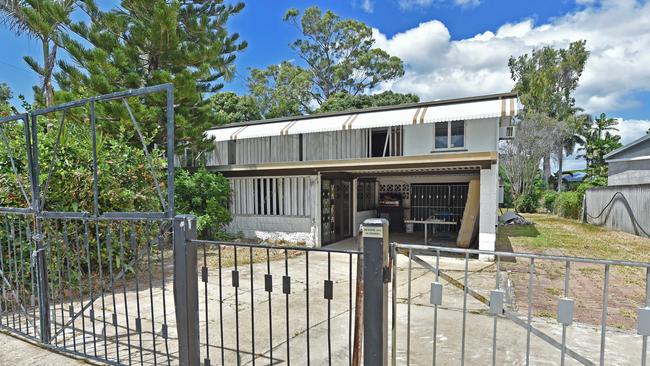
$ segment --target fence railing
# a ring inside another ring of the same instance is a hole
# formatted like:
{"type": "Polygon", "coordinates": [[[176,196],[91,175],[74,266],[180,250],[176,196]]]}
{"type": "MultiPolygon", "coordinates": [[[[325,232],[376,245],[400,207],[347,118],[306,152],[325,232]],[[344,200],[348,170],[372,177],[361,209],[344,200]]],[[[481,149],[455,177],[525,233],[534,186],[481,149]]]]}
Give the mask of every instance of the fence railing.
{"type": "Polygon", "coordinates": [[[180,363],[190,365],[297,364],[354,364],[355,352],[359,356],[360,334],[354,334],[354,329],[360,329],[358,313],[359,286],[358,275],[364,254],[356,250],[340,250],[201,240],[196,239],[196,222],[191,216],[181,216],[175,220],[175,267],[176,317],[179,331],[180,363]]]}
{"type": "Polygon", "coordinates": [[[397,253],[403,253],[408,260],[405,289],[398,289],[401,277],[394,262],[392,277],[392,297],[391,364],[421,364],[455,360],[462,365],[466,363],[476,364],[477,357],[484,364],[535,364],[539,362],[551,362],[563,365],[567,362],[589,365],[600,364],[646,364],[648,337],[650,333],[650,263],[570,257],[524,253],[499,252],[393,243],[390,248],[396,261],[397,253]],[[475,268],[478,262],[469,260],[478,255],[494,256],[494,263],[475,268]],[[613,318],[623,314],[629,318],[627,323],[615,323],[613,318]],[[407,317],[402,330],[396,325],[405,312],[407,317]],[[414,288],[420,289],[417,295],[412,292],[414,288]],[[433,310],[422,313],[421,308],[433,310]],[[423,339],[432,341],[428,345],[423,339]]]}

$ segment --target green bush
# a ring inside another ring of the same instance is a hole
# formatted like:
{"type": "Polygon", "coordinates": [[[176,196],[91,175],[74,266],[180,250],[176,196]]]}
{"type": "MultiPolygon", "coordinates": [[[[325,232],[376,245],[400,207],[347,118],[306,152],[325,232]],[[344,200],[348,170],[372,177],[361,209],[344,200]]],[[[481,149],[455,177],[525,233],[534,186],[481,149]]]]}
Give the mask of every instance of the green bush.
{"type": "Polygon", "coordinates": [[[550,190],[544,192],[542,198],[542,203],[548,212],[553,212],[554,210],[554,205],[558,195],[559,194],[555,191],[550,190]]]}
{"type": "Polygon", "coordinates": [[[554,205],[554,213],[561,217],[579,219],[582,207],[582,199],[583,195],[576,191],[569,191],[567,192],[563,192],[557,195],[554,205]]]}
{"type": "Polygon", "coordinates": [[[532,213],[536,212],[539,206],[540,196],[539,191],[534,190],[528,193],[520,195],[514,202],[514,206],[517,212],[524,213],[532,213]]]}
{"type": "Polygon", "coordinates": [[[178,170],[175,179],[175,189],[176,211],[179,213],[191,214],[197,217],[197,227],[200,237],[206,239],[212,239],[221,237],[223,226],[230,222],[231,216],[228,207],[230,196],[230,185],[226,178],[220,173],[209,172],[204,168],[200,168],[197,172],[191,173],[185,170],[178,170]]]}

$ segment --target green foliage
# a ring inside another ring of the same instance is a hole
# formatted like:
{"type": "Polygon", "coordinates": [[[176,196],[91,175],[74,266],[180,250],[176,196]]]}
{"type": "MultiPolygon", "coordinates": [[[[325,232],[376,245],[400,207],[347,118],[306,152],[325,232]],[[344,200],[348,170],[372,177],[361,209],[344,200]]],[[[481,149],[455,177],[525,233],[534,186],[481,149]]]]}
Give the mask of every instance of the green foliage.
{"type": "Polygon", "coordinates": [[[228,181],[219,173],[208,172],[205,168],[200,168],[197,172],[191,173],[185,170],[177,170],[176,177],[175,196],[177,211],[179,213],[191,214],[197,217],[198,230],[203,238],[213,238],[221,234],[222,228],[232,219],[228,209],[230,197],[230,186],[228,181]]]}
{"type": "MultiPolygon", "coordinates": [[[[51,123],[46,126],[39,125],[39,160],[40,174],[39,179],[45,198],[45,210],[58,211],[93,212],[93,181],[91,143],[91,131],[89,125],[73,124],[65,124],[62,134],[56,160],[52,161],[59,129],[59,123],[51,123]],[[45,187],[52,166],[51,176],[46,192],[45,187]]],[[[107,134],[100,130],[97,134],[97,149],[99,180],[99,204],[101,212],[120,211],[141,211],[146,212],[162,210],[143,150],[126,143],[124,139],[107,134]]],[[[4,144],[0,144],[0,171],[2,175],[0,179],[0,202],[11,207],[25,207],[25,202],[19,191],[4,144]]],[[[29,181],[22,125],[16,123],[6,130],[20,178],[29,194],[29,181]]],[[[166,160],[159,150],[152,151],[153,163],[164,193],[165,172],[166,160]]]]}
{"type": "Polygon", "coordinates": [[[583,182],[576,188],[576,192],[578,192],[582,198],[585,194],[587,189],[595,187],[599,187],[606,186],[608,185],[606,177],[596,176],[595,176],[588,179],[583,182]]]}
{"type": "Polygon", "coordinates": [[[619,135],[615,135],[609,131],[619,131],[616,127],[619,121],[613,118],[609,118],[603,113],[594,120],[590,118],[586,120],[583,135],[582,133],[583,146],[578,149],[579,157],[585,158],[587,165],[587,172],[591,175],[597,177],[607,177],[608,166],[604,157],[612,151],[622,146],[619,135]]]}
{"type": "Polygon", "coordinates": [[[216,125],[220,125],[239,122],[259,120],[261,117],[259,110],[253,98],[249,96],[239,96],[232,92],[226,92],[222,93],[218,93],[210,97],[206,106],[209,110],[210,119],[216,125]]]}
{"type": "Polygon", "coordinates": [[[252,69],[248,82],[249,92],[257,101],[263,114],[266,118],[310,113],[313,105],[321,105],[331,97],[338,93],[346,93],[352,96],[358,95],[377,86],[382,82],[394,79],[404,74],[403,64],[401,60],[374,46],[375,41],[372,36],[372,29],[364,23],[353,19],[342,19],[331,11],[322,12],[318,7],[310,7],[301,15],[297,9],[290,9],[285,15],[284,20],[294,25],[302,36],[291,43],[291,47],[305,63],[305,68],[286,61],[278,65],[272,65],[264,69],[252,69]]]}
{"type": "Polygon", "coordinates": [[[30,56],[24,56],[24,60],[33,71],[38,74],[42,81],[41,87],[34,87],[38,101],[48,106],[52,105],[54,100],[54,90],[52,78],[57,58],[58,42],[65,33],[66,27],[70,22],[70,15],[75,7],[76,1],[70,0],[53,1],[49,0],[33,0],[25,1],[14,0],[12,1],[0,1],[0,23],[4,24],[17,35],[26,34],[31,38],[35,38],[41,43],[42,55],[42,63],[30,56]]]}
{"type": "Polygon", "coordinates": [[[587,41],[577,41],[571,43],[567,49],[556,49],[550,46],[534,50],[530,56],[526,54],[518,57],[511,57],[508,63],[515,86],[513,90],[517,92],[521,102],[527,110],[543,113],[560,120],[573,113],[575,105],[575,100],[572,94],[578,86],[578,82],[589,54],[585,46],[587,41]]]}
{"type": "Polygon", "coordinates": [[[289,62],[285,61],[278,65],[273,65],[269,66],[265,69],[252,69],[249,77],[247,81],[249,92],[256,102],[262,115],[266,118],[271,118],[297,115],[310,113],[312,108],[310,104],[313,97],[311,93],[312,84],[310,72],[289,62]]]}
{"type": "Polygon", "coordinates": [[[412,94],[403,94],[390,91],[386,91],[381,93],[369,95],[351,95],[346,92],[340,92],[333,95],[321,104],[321,105],[317,112],[323,112],[344,111],[374,107],[394,105],[419,102],[419,96],[412,94]]]}
{"type": "Polygon", "coordinates": [[[539,190],[534,189],[527,193],[520,195],[514,202],[514,206],[517,212],[524,213],[532,213],[536,212],[539,206],[540,202],[540,195],[539,190]]]}
{"type": "Polygon", "coordinates": [[[552,190],[548,190],[543,193],[542,198],[542,204],[547,211],[549,212],[553,212],[554,208],[555,202],[559,194],[558,192],[552,190]]]}
{"type": "Polygon", "coordinates": [[[559,216],[567,218],[578,219],[580,215],[582,207],[582,196],[579,192],[575,191],[568,191],[559,193],[555,200],[553,212],[559,216]]]}
{"type": "MultiPolygon", "coordinates": [[[[226,4],[222,1],[175,1],[123,0],[119,7],[106,11],[100,10],[93,1],[85,1],[81,6],[89,19],[69,26],[75,34],[62,36],[62,44],[70,55],[72,62],[60,61],[56,79],[63,91],[59,96],[61,100],[71,100],[82,97],[165,83],[174,83],[176,143],[182,146],[209,148],[211,144],[203,139],[203,132],[213,125],[209,108],[205,108],[209,101],[205,94],[219,91],[223,85],[220,81],[232,79],[234,72],[234,63],[237,53],[248,45],[239,40],[239,34],[228,32],[226,25],[230,18],[242,10],[243,3],[226,4]]],[[[164,144],[166,139],[164,99],[160,94],[139,100],[131,100],[133,110],[138,117],[145,134],[153,143],[164,144]]],[[[101,103],[99,114],[122,120],[127,117],[124,107],[118,103],[101,103]]],[[[133,130],[115,131],[112,124],[106,124],[106,131],[116,134],[130,132],[133,130]]]]}
{"type": "Polygon", "coordinates": [[[525,54],[516,58],[511,56],[508,62],[511,74],[511,78],[515,83],[513,91],[517,92],[519,98],[524,107],[523,114],[534,113],[547,115],[559,126],[562,133],[551,135],[545,139],[548,150],[543,157],[544,177],[547,182],[551,174],[551,154],[556,153],[561,173],[565,151],[572,152],[574,147],[574,135],[576,131],[575,115],[580,110],[575,105],[575,99],[573,95],[585,66],[589,53],[586,49],[586,41],[580,41],[572,42],[567,49],[556,49],[551,46],[547,46],[533,51],[531,55],[525,54]]]}

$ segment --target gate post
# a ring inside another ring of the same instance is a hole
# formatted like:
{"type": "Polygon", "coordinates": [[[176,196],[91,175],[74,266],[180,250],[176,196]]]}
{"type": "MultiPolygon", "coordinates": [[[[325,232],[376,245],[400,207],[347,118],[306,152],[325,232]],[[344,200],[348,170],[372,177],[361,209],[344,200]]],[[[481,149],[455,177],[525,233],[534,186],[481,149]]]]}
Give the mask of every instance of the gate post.
{"type": "Polygon", "coordinates": [[[50,319],[51,318],[49,301],[48,278],[48,271],[45,253],[46,248],[43,247],[43,234],[42,234],[39,220],[35,218],[36,222],[36,231],[32,239],[35,243],[36,250],[32,254],[34,257],[37,277],[37,287],[39,306],[39,313],[40,335],[41,342],[46,344],[50,343],[51,336],[50,319]]]}
{"type": "Polygon", "coordinates": [[[200,352],[199,321],[198,292],[197,250],[195,245],[188,241],[196,239],[196,218],[191,215],[178,215],[174,217],[173,230],[174,274],[174,292],[179,349],[179,365],[200,365],[200,352]]]}
{"type": "Polygon", "coordinates": [[[387,283],[389,278],[388,267],[388,221],[384,219],[366,219],[362,225],[364,265],[363,271],[364,291],[363,307],[364,313],[363,326],[364,330],[363,355],[364,365],[381,365],[386,366],[388,361],[388,287],[387,283]]]}

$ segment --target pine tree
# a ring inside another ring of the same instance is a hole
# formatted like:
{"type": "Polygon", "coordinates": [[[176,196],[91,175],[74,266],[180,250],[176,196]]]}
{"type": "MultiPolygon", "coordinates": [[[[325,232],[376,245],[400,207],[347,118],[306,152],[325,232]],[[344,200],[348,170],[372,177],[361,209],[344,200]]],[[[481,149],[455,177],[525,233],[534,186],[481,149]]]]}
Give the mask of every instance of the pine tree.
{"type": "MultiPolygon", "coordinates": [[[[246,41],[239,41],[239,34],[229,32],[226,27],[228,20],[243,9],[244,3],[228,5],[221,0],[207,2],[203,1],[123,0],[120,6],[108,11],[101,11],[93,1],[84,1],[83,8],[90,19],[69,26],[82,41],[71,35],[62,37],[62,44],[71,56],[72,62],[59,61],[61,71],[56,74],[56,79],[63,91],[63,98],[71,100],[76,98],[165,83],[174,83],[176,137],[177,145],[202,149],[211,145],[204,140],[203,132],[215,123],[210,118],[207,94],[221,90],[223,83],[233,77],[236,54],[247,46],[246,41]]],[[[146,97],[146,103],[130,101],[133,110],[151,143],[164,144],[166,136],[163,95],[146,97]]],[[[103,123],[102,128],[116,133],[131,134],[132,129],[125,128],[128,124],[107,120],[108,116],[128,120],[124,106],[118,103],[103,103],[103,110],[98,110],[98,123],[103,123]]]]}

